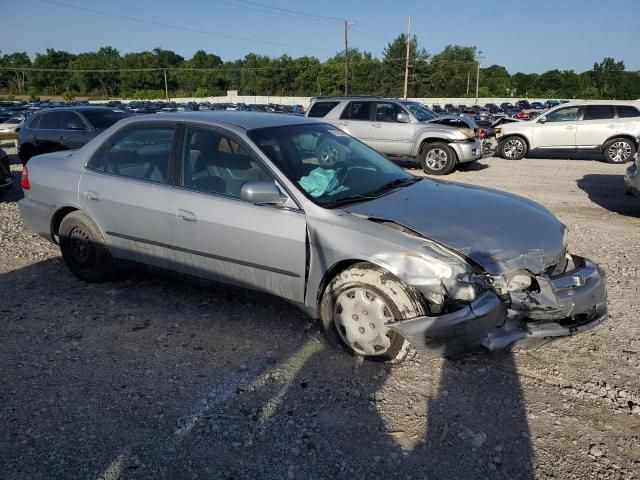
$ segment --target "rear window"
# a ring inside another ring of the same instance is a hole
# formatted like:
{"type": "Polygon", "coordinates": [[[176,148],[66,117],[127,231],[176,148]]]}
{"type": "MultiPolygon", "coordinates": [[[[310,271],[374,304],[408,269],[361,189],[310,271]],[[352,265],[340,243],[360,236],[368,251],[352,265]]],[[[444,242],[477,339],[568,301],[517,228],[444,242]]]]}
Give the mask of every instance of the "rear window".
{"type": "Polygon", "coordinates": [[[308,117],[313,117],[320,118],[326,116],[334,107],[338,105],[339,102],[315,102],[311,107],[308,113],[308,117]]]}
{"type": "Polygon", "coordinates": [[[113,109],[103,108],[105,109],[82,110],[82,113],[92,126],[97,129],[104,129],[109,127],[118,121],[128,116],[124,111],[113,109]]]}
{"type": "Polygon", "coordinates": [[[618,116],[620,118],[627,118],[640,117],[640,109],[639,111],[636,107],[630,106],[619,106],[621,105],[617,106],[618,116]]]}
{"type": "Polygon", "coordinates": [[[613,106],[609,105],[590,105],[585,107],[585,112],[582,120],[591,120],[610,119],[614,118],[614,110],[613,106]]]}

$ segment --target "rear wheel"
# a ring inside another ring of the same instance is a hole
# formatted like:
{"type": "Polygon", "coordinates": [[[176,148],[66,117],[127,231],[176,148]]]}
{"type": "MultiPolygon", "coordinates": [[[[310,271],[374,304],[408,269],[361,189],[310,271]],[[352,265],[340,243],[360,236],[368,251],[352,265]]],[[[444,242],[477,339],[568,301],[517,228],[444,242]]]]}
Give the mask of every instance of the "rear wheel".
{"type": "Polygon", "coordinates": [[[438,142],[425,145],[419,156],[419,160],[423,170],[425,173],[433,175],[446,175],[452,171],[456,164],[456,158],[455,154],[449,146],[444,143],[438,142]]]}
{"type": "Polygon", "coordinates": [[[631,141],[625,138],[617,138],[611,140],[605,144],[604,151],[604,155],[607,162],[612,163],[618,163],[620,164],[625,163],[631,160],[636,152],[635,144],[631,141]]]}
{"type": "Polygon", "coordinates": [[[59,240],[62,256],[69,269],[79,278],[87,282],[98,283],[108,281],[113,277],[115,270],[112,259],[99,229],[87,215],[79,211],[74,211],[63,218],[59,230],[59,240]]]}
{"type": "Polygon", "coordinates": [[[391,274],[376,266],[365,263],[358,263],[337,275],[327,286],[323,295],[320,309],[323,328],[329,340],[354,355],[363,357],[370,360],[392,363],[399,363],[407,356],[409,343],[402,337],[388,328],[388,323],[425,314],[426,310],[419,294],[391,274]]]}
{"type": "Polygon", "coordinates": [[[515,136],[505,138],[500,144],[499,147],[499,151],[502,157],[509,160],[519,160],[523,158],[526,154],[528,149],[525,139],[515,136]]]}

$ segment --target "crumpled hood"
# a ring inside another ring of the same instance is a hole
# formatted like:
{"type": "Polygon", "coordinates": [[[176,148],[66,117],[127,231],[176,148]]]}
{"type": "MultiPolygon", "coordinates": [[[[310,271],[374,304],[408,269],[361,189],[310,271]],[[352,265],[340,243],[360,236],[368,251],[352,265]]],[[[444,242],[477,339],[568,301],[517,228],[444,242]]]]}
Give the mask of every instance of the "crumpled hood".
{"type": "Polygon", "coordinates": [[[541,272],[547,267],[556,263],[564,251],[564,240],[565,226],[545,208],[531,200],[501,191],[452,182],[424,179],[408,187],[402,188],[377,199],[344,207],[351,213],[394,222],[458,251],[478,263],[490,274],[498,275],[524,269],[536,274],[541,272]]]}

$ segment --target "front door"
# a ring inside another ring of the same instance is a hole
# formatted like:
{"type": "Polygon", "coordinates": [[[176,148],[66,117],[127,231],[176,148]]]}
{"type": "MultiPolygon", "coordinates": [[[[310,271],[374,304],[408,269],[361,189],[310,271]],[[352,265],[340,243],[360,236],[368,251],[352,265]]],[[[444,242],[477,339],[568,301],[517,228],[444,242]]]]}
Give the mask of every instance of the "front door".
{"type": "Polygon", "coordinates": [[[546,122],[542,122],[538,121],[534,124],[531,149],[540,148],[575,148],[576,142],[576,133],[578,125],[578,117],[579,107],[574,106],[572,107],[566,107],[555,110],[545,115],[546,122]]]}
{"type": "Polygon", "coordinates": [[[183,273],[263,291],[298,302],[304,299],[306,260],[306,220],[301,210],[254,204],[241,200],[241,186],[250,181],[274,181],[272,176],[257,157],[253,156],[240,140],[227,131],[187,127],[184,138],[180,185],[171,194],[173,248],[177,267],[183,273]]]}
{"type": "Polygon", "coordinates": [[[371,131],[371,146],[375,149],[382,153],[392,155],[410,155],[413,146],[414,126],[412,123],[403,123],[398,121],[397,117],[399,113],[404,113],[408,114],[401,106],[393,102],[376,102],[374,113],[374,120],[371,131]]]}
{"type": "Polygon", "coordinates": [[[112,254],[118,258],[168,269],[174,268],[171,237],[169,201],[171,192],[169,166],[176,128],[174,124],[142,125],[126,128],[106,143],[94,154],[80,180],[79,193],[83,208],[101,229],[112,254]]]}

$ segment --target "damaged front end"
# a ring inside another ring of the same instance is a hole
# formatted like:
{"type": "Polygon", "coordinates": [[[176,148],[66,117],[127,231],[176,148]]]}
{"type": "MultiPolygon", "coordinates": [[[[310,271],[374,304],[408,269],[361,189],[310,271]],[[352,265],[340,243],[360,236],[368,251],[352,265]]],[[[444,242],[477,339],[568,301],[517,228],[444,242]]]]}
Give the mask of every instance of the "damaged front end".
{"type": "MultiPolygon", "coordinates": [[[[606,288],[605,272],[589,260],[574,255],[564,254],[559,261],[544,272],[536,275],[524,270],[505,275],[493,276],[487,274],[469,273],[454,280],[444,279],[441,283],[443,292],[441,305],[435,304],[430,315],[388,324],[389,328],[406,338],[417,350],[428,356],[450,355],[472,350],[481,346],[491,350],[503,349],[516,343],[529,348],[543,344],[560,337],[574,335],[597,325],[607,319],[606,288]]],[[[434,293],[422,291],[431,302],[438,297],[434,293]]]]}

